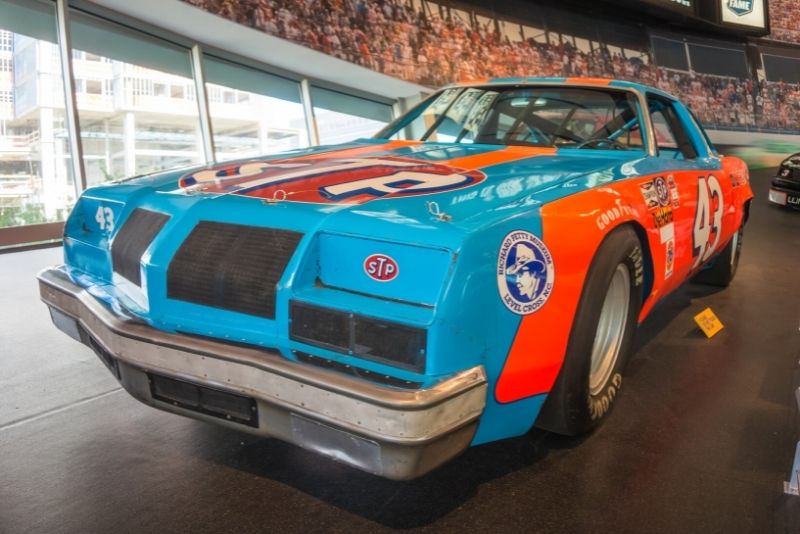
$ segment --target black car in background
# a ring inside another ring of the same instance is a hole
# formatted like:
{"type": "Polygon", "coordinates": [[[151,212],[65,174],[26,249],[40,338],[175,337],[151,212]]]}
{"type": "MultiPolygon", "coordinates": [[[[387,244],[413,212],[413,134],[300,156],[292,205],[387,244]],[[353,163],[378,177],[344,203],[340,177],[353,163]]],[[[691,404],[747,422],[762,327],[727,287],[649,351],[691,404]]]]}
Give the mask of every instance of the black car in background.
{"type": "Polygon", "coordinates": [[[796,209],[800,209],[800,153],[796,153],[785,159],[781,164],[778,170],[777,176],[773,179],[769,193],[769,201],[780,205],[792,207],[796,209]]]}

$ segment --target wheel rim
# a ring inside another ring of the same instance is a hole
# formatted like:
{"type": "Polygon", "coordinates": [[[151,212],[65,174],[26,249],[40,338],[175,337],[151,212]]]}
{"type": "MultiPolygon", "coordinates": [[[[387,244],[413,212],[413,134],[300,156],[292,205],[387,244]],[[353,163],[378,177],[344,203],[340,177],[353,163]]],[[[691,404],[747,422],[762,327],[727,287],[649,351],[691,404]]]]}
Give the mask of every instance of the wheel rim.
{"type": "Polygon", "coordinates": [[[630,275],[628,267],[624,264],[619,264],[615,271],[605,297],[600,316],[591,354],[591,367],[589,381],[589,387],[591,395],[598,395],[603,389],[612,373],[618,358],[627,323],[630,300],[630,275]]]}

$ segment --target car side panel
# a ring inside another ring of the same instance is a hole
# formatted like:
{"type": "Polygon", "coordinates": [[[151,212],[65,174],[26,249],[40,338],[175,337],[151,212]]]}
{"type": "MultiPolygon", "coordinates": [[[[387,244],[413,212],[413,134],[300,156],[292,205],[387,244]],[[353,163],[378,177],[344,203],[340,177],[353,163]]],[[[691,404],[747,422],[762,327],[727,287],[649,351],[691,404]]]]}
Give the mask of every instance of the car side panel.
{"type": "Polygon", "coordinates": [[[550,391],[561,368],[578,302],[588,268],[601,242],[613,229],[622,224],[633,224],[646,235],[646,250],[644,256],[645,291],[649,289],[639,320],[643,320],[656,302],[683,283],[701,267],[704,262],[697,262],[697,247],[693,240],[699,186],[707,187],[708,176],[714,176],[721,188],[721,196],[712,201],[710,216],[721,208],[721,230],[709,233],[708,258],[722,250],[742,222],[742,205],[751,195],[748,184],[743,180],[742,167],[735,161],[721,162],[717,158],[704,169],[705,162],[697,162],[695,167],[620,180],[545,204],[541,210],[543,238],[552,253],[556,275],[554,287],[547,305],[537,312],[523,317],[495,389],[497,402],[509,402],[550,391]],[[668,182],[671,176],[678,194],[677,201],[670,196],[669,206],[648,206],[644,187],[660,178],[668,182]],[[739,173],[733,181],[730,176],[732,168],[739,173]]]}

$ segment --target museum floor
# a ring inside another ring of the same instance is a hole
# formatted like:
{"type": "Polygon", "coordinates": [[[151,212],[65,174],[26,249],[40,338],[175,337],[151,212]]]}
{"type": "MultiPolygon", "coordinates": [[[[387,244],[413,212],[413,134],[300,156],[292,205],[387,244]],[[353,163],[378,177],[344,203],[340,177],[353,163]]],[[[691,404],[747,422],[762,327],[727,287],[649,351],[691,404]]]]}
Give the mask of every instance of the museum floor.
{"type": "Polygon", "coordinates": [[[624,391],[610,420],[595,434],[583,439],[567,439],[537,431],[523,437],[472,449],[435,472],[413,482],[393,482],[371,476],[278,441],[260,439],[151,409],[129,397],[90,350],[52,328],[45,306],[38,301],[35,272],[59,261],[59,248],[0,255],[0,533],[253,532],[371,532],[398,529],[462,532],[561,532],[736,533],[797,532],[800,524],[799,498],[782,495],[798,438],[798,414],[793,392],[800,384],[798,327],[800,323],[800,214],[767,205],[766,194],[771,171],[754,172],[753,183],[756,194],[737,278],[726,291],[688,284],[661,304],[639,330],[636,354],[629,363],[624,391]],[[692,316],[710,305],[727,328],[708,341],[694,327],[692,316]]]}

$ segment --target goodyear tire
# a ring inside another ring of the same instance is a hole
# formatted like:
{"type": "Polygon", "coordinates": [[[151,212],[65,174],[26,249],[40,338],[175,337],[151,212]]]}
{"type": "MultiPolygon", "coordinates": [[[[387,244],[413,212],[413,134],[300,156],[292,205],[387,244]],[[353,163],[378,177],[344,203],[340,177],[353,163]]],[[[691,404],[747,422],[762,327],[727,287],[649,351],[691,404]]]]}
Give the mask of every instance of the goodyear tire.
{"type": "Polygon", "coordinates": [[[536,423],[537,427],[564,435],[576,435],[590,431],[600,425],[612,408],[622,384],[622,375],[632,344],[642,300],[643,272],[643,255],[640,241],[631,226],[622,226],[611,232],[598,248],[588,272],[570,335],[564,362],[555,384],[544,404],[536,423]]]}
{"type": "Polygon", "coordinates": [[[692,281],[697,283],[722,287],[727,287],[732,281],[737,271],[741,251],[743,232],[743,225],[737,232],[718,256],[713,261],[710,267],[705,268],[699,272],[693,277],[692,281]]]}

